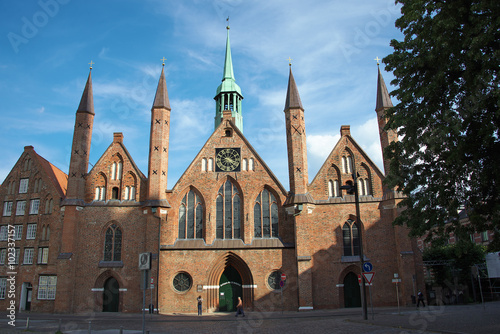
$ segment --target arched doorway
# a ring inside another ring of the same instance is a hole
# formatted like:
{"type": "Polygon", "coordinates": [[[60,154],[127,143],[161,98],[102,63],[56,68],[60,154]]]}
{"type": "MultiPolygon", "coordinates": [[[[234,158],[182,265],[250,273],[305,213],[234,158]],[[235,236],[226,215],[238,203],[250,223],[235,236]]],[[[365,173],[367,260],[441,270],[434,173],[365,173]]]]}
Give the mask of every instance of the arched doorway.
{"type": "Polygon", "coordinates": [[[118,281],[113,277],[109,277],[106,281],[104,285],[103,300],[103,312],[119,312],[119,286],[118,281]]]}
{"type": "Polygon", "coordinates": [[[357,307],[361,307],[361,297],[360,288],[357,275],[353,272],[349,272],[345,277],[343,282],[344,286],[344,306],[347,308],[357,307]]]}
{"type": "Polygon", "coordinates": [[[237,270],[233,267],[229,265],[223,272],[219,281],[219,311],[224,312],[232,312],[236,310],[236,308],[238,297],[242,297],[242,280],[240,275],[237,270]]]}

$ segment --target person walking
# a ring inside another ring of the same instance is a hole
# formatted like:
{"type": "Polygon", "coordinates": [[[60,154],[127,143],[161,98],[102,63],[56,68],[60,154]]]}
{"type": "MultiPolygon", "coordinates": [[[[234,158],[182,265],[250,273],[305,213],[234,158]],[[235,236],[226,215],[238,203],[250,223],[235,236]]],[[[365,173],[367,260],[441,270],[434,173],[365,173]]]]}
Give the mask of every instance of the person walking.
{"type": "Polygon", "coordinates": [[[237,309],[235,317],[237,317],[241,313],[244,318],[245,316],[243,309],[243,305],[241,297],[238,297],[238,303],[236,307],[237,309]]]}
{"type": "Polygon", "coordinates": [[[421,302],[424,308],[425,307],[424,296],[422,292],[420,290],[417,295],[418,295],[417,309],[419,306],[421,302]]]}
{"type": "Polygon", "coordinates": [[[202,314],[202,304],[203,300],[201,296],[202,295],[198,296],[197,300],[198,312],[198,316],[201,316],[202,314]]]}

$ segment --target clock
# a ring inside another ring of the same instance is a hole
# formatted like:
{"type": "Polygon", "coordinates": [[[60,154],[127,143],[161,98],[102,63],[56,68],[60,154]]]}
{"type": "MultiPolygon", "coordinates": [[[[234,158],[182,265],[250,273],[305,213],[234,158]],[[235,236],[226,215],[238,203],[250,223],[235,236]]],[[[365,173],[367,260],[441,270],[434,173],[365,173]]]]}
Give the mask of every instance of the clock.
{"type": "Polygon", "coordinates": [[[240,148],[216,148],[216,161],[215,172],[239,172],[241,169],[241,161],[240,148]]]}

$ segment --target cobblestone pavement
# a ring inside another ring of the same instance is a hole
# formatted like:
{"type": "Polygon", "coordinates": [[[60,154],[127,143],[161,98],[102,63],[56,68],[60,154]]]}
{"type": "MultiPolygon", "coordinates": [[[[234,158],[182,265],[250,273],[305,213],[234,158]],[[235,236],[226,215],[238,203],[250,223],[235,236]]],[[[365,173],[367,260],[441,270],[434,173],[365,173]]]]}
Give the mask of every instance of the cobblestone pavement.
{"type": "MultiPolygon", "coordinates": [[[[275,312],[271,313],[247,312],[247,316],[235,318],[233,314],[213,314],[201,316],[172,314],[166,315],[146,315],[146,329],[150,334],[159,333],[313,333],[386,333],[391,334],[420,333],[468,333],[495,334],[500,333],[500,302],[492,302],[484,305],[434,306],[419,309],[409,308],[375,308],[373,316],[369,308],[368,320],[362,320],[361,309],[322,310],[306,312],[275,312]]],[[[3,312],[0,319],[0,333],[18,333],[26,330],[26,323],[29,316],[29,333],[54,333],[60,328],[63,333],[85,334],[89,332],[89,325],[92,333],[120,333],[120,327],[125,334],[142,333],[142,314],[121,314],[99,313],[74,315],[27,313],[17,314],[16,327],[8,325],[7,313],[3,312]]]]}

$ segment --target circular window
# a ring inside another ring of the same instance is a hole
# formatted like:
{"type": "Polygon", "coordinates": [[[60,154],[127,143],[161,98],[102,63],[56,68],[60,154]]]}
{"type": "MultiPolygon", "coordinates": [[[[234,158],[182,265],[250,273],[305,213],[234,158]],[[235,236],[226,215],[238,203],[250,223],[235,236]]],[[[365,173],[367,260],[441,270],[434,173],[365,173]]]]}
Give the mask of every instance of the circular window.
{"type": "MultiPolygon", "coordinates": [[[[277,271],[274,271],[270,274],[269,275],[267,279],[267,283],[268,287],[272,290],[280,290],[281,288],[280,284],[281,278],[281,271],[275,270],[277,271]]],[[[286,281],[283,282],[283,286],[284,288],[285,284],[286,281]]]]}
{"type": "Polygon", "coordinates": [[[182,272],[176,275],[173,280],[173,286],[176,291],[181,292],[185,292],[189,290],[191,288],[192,284],[192,280],[190,275],[186,273],[182,272]]]}

